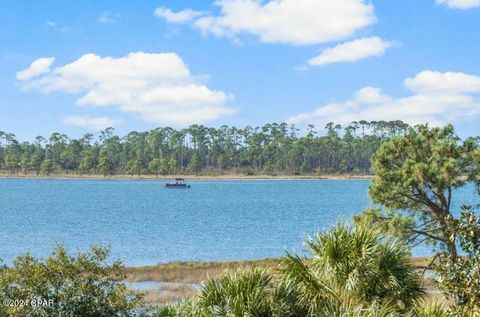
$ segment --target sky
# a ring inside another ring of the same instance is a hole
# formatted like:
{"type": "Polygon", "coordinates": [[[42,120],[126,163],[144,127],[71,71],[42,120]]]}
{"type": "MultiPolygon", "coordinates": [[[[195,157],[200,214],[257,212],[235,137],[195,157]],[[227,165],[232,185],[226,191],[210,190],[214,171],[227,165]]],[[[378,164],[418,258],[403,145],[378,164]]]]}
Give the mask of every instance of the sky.
{"type": "Polygon", "coordinates": [[[96,133],[111,125],[120,134],[166,126],[182,128],[191,124],[253,126],[274,122],[287,122],[301,127],[311,123],[321,128],[330,121],[342,124],[360,120],[403,120],[409,124],[428,123],[433,127],[453,123],[460,136],[478,135],[480,130],[480,0],[364,0],[226,0],[138,1],[116,0],[94,1],[32,1],[0,0],[0,129],[16,134],[21,140],[33,140],[34,136],[61,132],[76,138],[88,132],[96,133]]]}

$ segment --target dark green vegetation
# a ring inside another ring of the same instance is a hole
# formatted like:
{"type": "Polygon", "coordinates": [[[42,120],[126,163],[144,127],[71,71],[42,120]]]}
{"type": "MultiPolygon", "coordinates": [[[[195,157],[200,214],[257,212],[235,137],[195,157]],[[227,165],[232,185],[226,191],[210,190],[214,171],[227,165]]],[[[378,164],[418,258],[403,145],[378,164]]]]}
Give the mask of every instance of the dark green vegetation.
{"type": "Polygon", "coordinates": [[[109,265],[105,264],[109,251],[102,248],[93,247],[90,252],[73,255],[68,254],[63,247],[56,247],[53,254],[42,261],[36,259],[29,255],[21,256],[15,259],[12,267],[0,268],[0,297],[2,301],[0,308],[0,316],[9,317],[79,316],[90,317],[133,316],[144,311],[142,296],[127,289],[124,283],[124,275],[119,261],[109,265]]]}
{"type": "Polygon", "coordinates": [[[404,134],[408,126],[400,121],[387,122],[383,121],[376,122],[356,121],[344,128],[330,122],[326,127],[326,135],[318,137],[314,125],[309,125],[306,136],[298,136],[298,129],[285,123],[275,123],[253,128],[248,126],[243,129],[225,126],[215,129],[195,124],[185,129],[159,128],[146,132],[132,132],[123,137],[116,136],[112,127],[102,131],[97,139],[90,133],[79,139],[71,139],[64,134],[54,133],[48,138],[38,136],[33,143],[16,141],[15,135],[0,131],[0,167],[4,172],[14,175],[22,174],[47,175],[54,173],[68,173],[110,175],[129,174],[139,176],[143,174],[165,175],[175,172],[189,174],[220,174],[224,173],[249,175],[264,174],[274,175],[279,174],[294,175],[341,173],[370,173],[370,158],[383,141],[393,136],[404,134]]]}
{"type": "Polygon", "coordinates": [[[451,310],[453,316],[478,316],[480,312],[480,290],[478,286],[480,279],[480,217],[476,216],[469,201],[459,210],[452,206],[452,197],[455,189],[473,184],[480,196],[480,138],[472,138],[462,141],[456,136],[452,126],[430,129],[426,126],[418,126],[413,129],[409,129],[407,134],[384,143],[373,157],[375,177],[369,191],[372,200],[383,206],[384,210],[369,210],[355,219],[357,224],[380,228],[383,232],[395,236],[406,245],[415,245],[421,243],[427,243],[435,246],[437,251],[429,266],[436,272],[440,289],[457,304],[451,310]]]}
{"type": "Polygon", "coordinates": [[[429,129],[425,126],[420,126],[416,129],[410,129],[404,137],[394,138],[390,141],[385,143],[373,157],[375,177],[369,191],[371,198],[376,202],[386,207],[390,211],[385,215],[378,214],[377,220],[381,222],[396,216],[403,216],[408,242],[415,243],[426,241],[445,248],[452,257],[456,257],[458,252],[455,237],[455,224],[451,221],[459,210],[452,210],[452,196],[455,189],[474,183],[480,190],[479,168],[478,159],[480,152],[478,144],[480,139],[470,138],[463,142],[455,135],[453,127],[429,129]],[[395,210],[406,210],[409,212],[401,214],[395,210]]]}
{"type": "Polygon", "coordinates": [[[451,204],[454,189],[473,184],[480,195],[480,138],[472,138],[462,141],[455,135],[452,126],[431,129],[424,125],[411,128],[403,136],[395,136],[383,142],[373,157],[375,177],[370,188],[370,197],[383,208],[369,210],[355,218],[355,225],[338,225],[327,231],[319,233],[305,243],[309,254],[303,255],[288,254],[273,264],[269,261],[266,269],[250,265],[224,276],[210,279],[203,283],[197,295],[177,305],[158,308],[156,312],[147,312],[140,295],[126,290],[122,280],[124,271],[119,264],[105,265],[106,252],[101,249],[93,249],[91,254],[80,254],[73,258],[60,249],[51,257],[42,262],[26,256],[17,259],[12,268],[6,267],[0,270],[0,296],[18,299],[29,298],[54,299],[57,304],[49,309],[0,307],[0,312],[6,316],[134,316],[142,314],[158,317],[224,317],[264,316],[269,317],[341,317],[394,317],[398,316],[427,317],[447,316],[472,317],[480,316],[480,217],[475,214],[475,207],[468,202],[458,211],[451,204]],[[436,252],[427,268],[435,273],[427,280],[410,260],[410,247],[419,243],[434,243],[436,252]],[[432,283],[447,297],[442,305],[428,303],[425,290],[426,282],[432,283]]]}
{"type": "Polygon", "coordinates": [[[455,235],[458,243],[461,248],[467,255],[462,257],[455,257],[448,253],[444,256],[439,258],[439,264],[436,266],[436,270],[439,275],[439,286],[446,294],[450,298],[454,300],[457,305],[453,308],[454,314],[461,316],[474,312],[476,316],[480,315],[480,217],[473,214],[471,207],[467,206],[463,208],[461,216],[457,219],[452,220],[455,235]]]}

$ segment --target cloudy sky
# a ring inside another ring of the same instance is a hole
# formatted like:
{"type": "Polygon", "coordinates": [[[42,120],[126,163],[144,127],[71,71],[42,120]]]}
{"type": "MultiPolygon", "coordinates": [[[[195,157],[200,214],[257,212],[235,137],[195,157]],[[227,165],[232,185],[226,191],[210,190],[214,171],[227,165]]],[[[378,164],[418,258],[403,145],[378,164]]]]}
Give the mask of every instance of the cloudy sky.
{"type": "Polygon", "coordinates": [[[241,126],[286,121],[300,126],[311,123],[320,127],[331,121],[343,124],[356,120],[403,120],[412,124],[427,122],[433,125],[455,124],[461,136],[480,134],[480,0],[363,0],[268,0],[96,1],[27,1],[1,0],[0,21],[0,130],[11,131],[24,140],[57,131],[76,136],[114,126],[119,133],[165,126],[180,128],[194,123],[218,126],[225,124],[241,126]]]}

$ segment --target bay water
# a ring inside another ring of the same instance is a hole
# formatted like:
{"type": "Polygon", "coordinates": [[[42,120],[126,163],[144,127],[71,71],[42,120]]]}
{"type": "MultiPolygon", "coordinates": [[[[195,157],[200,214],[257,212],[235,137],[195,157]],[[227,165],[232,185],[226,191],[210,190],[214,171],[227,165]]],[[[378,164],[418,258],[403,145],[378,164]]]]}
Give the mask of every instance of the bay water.
{"type": "MultiPolygon", "coordinates": [[[[148,180],[29,179],[0,179],[0,259],[8,264],[17,256],[29,252],[36,257],[44,257],[51,254],[54,244],[63,244],[69,251],[85,250],[94,245],[111,246],[112,259],[121,259],[129,266],[149,265],[174,261],[218,261],[256,259],[281,256],[287,251],[303,252],[303,240],[321,230],[327,229],[339,221],[345,221],[372,205],[367,196],[369,180],[197,180],[188,182],[192,185],[190,189],[178,189],[164,188],[162,181],[148,180]]],[[[473,187],[467,187],[455,192],[454,209],[478,199],[473,187]]],[[[425,246],[414,249],[414,255],[428,255],[430,251],[425,246]]]]}

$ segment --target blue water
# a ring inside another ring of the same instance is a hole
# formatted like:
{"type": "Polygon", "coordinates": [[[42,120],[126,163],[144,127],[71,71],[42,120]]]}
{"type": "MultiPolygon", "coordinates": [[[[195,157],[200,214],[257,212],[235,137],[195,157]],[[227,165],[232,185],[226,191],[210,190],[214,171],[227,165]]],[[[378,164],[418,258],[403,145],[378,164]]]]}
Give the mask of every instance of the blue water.
{"type": "MultiPolygon", "coordinates": [[[[347,220],[370,205],[367,195],[369,181],[358,180],[334,181],[324,180],[264,181],[192,181],[191,189],[166,189],[158,181],[102,180],[5,179],[0,179],[0,259],[9,264],[16,255],[31,252],[34,256],[43,257],[49,255],[55,242],[63,244],[70,250],[84,250],[93,245],[111,245],[112,257],[121,259],[128,265],[144,265],[173,261],[196,260],[224,260],[251,259],[281,256],[286,251],[303,251],[302,241],[320,229],[325,229],[339,220],[347,220]]],[[[457,193],[455,203],[459,205],[474,200],[474,187],[463,189],[457,193]]],[[[418,255],[429,253],[427,249],[419,248],[414,252],[418,255]]]]}

